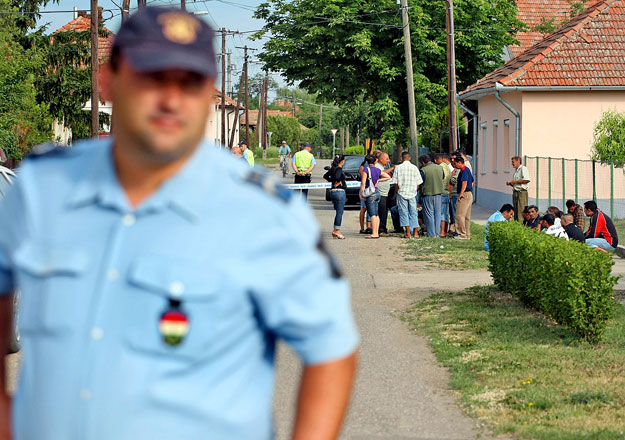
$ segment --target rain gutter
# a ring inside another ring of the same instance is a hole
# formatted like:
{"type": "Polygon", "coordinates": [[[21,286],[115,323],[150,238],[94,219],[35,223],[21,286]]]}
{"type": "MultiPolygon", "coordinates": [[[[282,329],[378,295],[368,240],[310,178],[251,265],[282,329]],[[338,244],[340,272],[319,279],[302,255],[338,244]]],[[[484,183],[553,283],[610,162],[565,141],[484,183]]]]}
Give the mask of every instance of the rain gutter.
{"type": "Polygon", "coordinates": [[[515,128],[515,156],[519,156],[520,144],[520,114],[506,101],[500,96],[500,92],[496,90],[495,96],[499,102],[501,102],[503,106],[507,108],[515,117],[516,121],[515,128]]]}

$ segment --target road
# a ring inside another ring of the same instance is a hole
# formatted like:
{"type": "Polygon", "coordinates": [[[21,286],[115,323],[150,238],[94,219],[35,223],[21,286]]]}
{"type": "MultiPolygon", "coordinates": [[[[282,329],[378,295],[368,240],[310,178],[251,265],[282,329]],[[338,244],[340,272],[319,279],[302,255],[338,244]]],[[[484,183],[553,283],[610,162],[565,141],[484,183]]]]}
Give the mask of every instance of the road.
{"type": "MultiPolygon", "coordinates": [[[[347,240],[333,240],[331,235],[334,213],[330,202],[325,201],[323,191],[310,191],[309,201],[322,228],[324,239],[330,250],[335,254],[352,286],[353,307],[361,337],[360,362],[354,394],[341,439],[375,440],[380,439],[468,439],[489,437],[474,420],[464,415],[456,403],[456,396],[448,386],[448,372],[438,364],[425,339],[412,334],[407,325],[394,316],[413,302],[441,289],[441,285],[448,284],[445,290],[454,290],[453,279],[460,276],[457,272],[427,269],[420,262],[406,262],[401,249],[402,238],[390,237],[371,242],[358,233],[358,209],[347,210],[343,218],[343,232],[347,240]]],[[[286,347],[282,346],[278,352],[278,367],[275,406],[275,416],[278,439],[287,439],[292,425],[300,367],[298,359],[286,347]]],[[[490,282],[488,273],[483,271],[462,271],[462,282],[455,283],[458,290],[474,284],[486,284],[490,282]]],[[[313,181],[320,181],[326,161],[318,164],[313,181]]]]}

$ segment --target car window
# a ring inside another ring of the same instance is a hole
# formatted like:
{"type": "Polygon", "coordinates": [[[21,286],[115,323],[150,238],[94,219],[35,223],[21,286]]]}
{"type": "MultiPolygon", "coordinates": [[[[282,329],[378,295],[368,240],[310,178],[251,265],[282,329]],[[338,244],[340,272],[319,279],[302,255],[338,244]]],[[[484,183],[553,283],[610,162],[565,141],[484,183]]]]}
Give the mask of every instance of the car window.
{"type": "Polygon", "coordinates": [[[9,180],[10,178],[4,173],[0,172],[0,198],[4,196],[7,192],[11,184],[9,180]]]}
{"type": "Polygon", "coordinates": [[[347,156],[345,160],[345,165],[344,163],[343,169],[350,170],[358,169],[362,163],[364,159],[364,156],[347,156]]]}

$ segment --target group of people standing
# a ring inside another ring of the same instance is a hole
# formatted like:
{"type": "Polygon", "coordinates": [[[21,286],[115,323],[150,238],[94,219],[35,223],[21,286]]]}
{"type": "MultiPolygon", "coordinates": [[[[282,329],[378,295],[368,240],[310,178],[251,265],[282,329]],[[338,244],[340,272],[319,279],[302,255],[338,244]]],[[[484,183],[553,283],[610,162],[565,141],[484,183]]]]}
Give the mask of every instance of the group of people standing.
{"type": "MultiPolygon", "coordinates": [[[[420,168],[411,163],[411,154],[407,151],[401,152],[401,164],[393,165],[388,154],[377,149],[365,158],[359,170],[361,181],[359,193],[361,200],[361,210],[360,215],[361,233],[372,239],[388,236],[387,221],[390,212],[395,232],[400,233],[407,239],[419,238],[419,228],[421,233],[431,237],[451,237],[461,239],[470,239],[470,220],[472,203],[473,177],[467,158],[461,151],[452,156],[444,154],[424,155],[419,157],[420,168]],[[451,231],[451,225],[455,225],[456,231],[451,231]]],[[[346,192],[345,175],[342,168],[345,162],[345,155],[336,155],[329,171],[324,177],[331,182],[330,196],[336,212],[332,236],[337,239],[345,239],[340,229],[346,200],[346,192]]]]}

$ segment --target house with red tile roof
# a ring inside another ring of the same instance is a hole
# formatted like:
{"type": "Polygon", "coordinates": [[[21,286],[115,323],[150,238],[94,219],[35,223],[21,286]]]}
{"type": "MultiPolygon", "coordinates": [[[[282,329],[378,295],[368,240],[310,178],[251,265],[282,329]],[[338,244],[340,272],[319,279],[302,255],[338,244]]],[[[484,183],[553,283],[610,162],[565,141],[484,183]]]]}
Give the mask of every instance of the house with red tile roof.
{"type": "MultiPolygon", "coordinates": [[[[463,91],[459,97],[468,107],[477,108],[474,129],[477,143],[474,147],[475,165],[474,169],[478,184],[477,198],[479,203],[496,209],[511,200],[511,189],[505,185],[513,173],[510,163],[511,156],[546,157],[589,160],[594,127],[606,110],[625,111],[625,0],[600,0],[557,30],[463,91]]],[[[543,199],[542,194],[533,193],[530,188],[530,203],[543,199]]]]}

